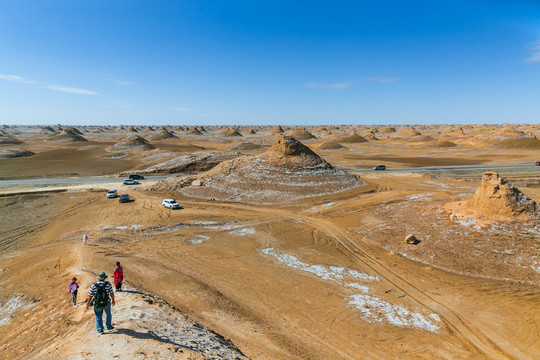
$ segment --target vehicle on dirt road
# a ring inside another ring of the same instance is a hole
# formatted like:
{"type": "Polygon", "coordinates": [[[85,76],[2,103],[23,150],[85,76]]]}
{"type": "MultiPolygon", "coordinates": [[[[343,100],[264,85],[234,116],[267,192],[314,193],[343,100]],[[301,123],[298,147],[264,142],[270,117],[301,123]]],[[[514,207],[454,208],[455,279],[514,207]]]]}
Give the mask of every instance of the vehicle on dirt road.
{"type": "Polygon", "coordinates": [[[117,195],[117,191],[113,189],[114,190],[109,190],[107,193],[106,197],[109,198],[115,198],[117,195]]]}
{"type": "Polygon", "coordinates": [[[124,194],[120,195],[119,199],[119,203],[126,203],[130,201],[130,198],[128,194],[124,194]]]}
{"type": "Polygon", "coordinates": [[[145,179],[143,175],[137,174],[131,174],[127,177],[130,179],[135,180],[143,180],[145,179]]]}
{"type": "Polygon", "coordinates": [[[384,165],[376,165],[378,166],[374,166],[373,169],[374,170],[386,170],[386,166],[384,165]]]}
{"type": "Polygon", "coordinates": [[[164,208],[175,209],[180,209],[180,207],[179,203],[177,203],[175,199],[165,199],[164,201],[163,199],[162,205],[164,208]]]}
{"type": "Polygon", "coordinates": [[[139,181],[131,179],[124,179],[123,182],[124,185],[136,185],[140,184],[139,181]]]}
{"type": "Polygon", "coordinates": [[[537,166],[540,166],[540,161],[538,161],[534,164],[537,166]]]}

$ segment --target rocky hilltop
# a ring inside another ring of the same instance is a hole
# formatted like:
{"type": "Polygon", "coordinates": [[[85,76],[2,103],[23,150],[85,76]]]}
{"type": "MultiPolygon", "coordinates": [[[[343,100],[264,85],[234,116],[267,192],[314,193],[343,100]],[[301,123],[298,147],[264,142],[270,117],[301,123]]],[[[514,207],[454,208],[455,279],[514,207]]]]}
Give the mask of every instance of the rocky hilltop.
{"type": "Polygon", "coordinates": [[[346,172],[337,169],[300,142],[289,136],[278,135],[272,147],[263,154],[256,156],[245,156],[223,162],[214,168],[187,181],[177,181],[170,179],[165,180],[160,186],[172,190],[179,190],[186,195],[200,198],[263,204],[285,204],[298,199],[321,196],[340,192],[364,185],[362,181],[346,172]]]}

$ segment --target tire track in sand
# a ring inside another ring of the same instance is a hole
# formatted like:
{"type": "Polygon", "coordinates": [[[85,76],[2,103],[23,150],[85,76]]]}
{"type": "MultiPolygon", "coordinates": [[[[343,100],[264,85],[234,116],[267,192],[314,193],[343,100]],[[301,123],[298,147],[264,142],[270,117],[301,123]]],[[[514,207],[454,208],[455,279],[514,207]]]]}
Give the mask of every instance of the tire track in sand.
{"type": "Polygon", "coordinates": [[[395,286],[397,288],[406,293],[413,299],[424,306],[439,314],[446,324],[455,332],[459,334],[478,350],[483,353],[489,358],[496,359],[516,359],[527,358],[527,356],[508,344],[503,348],[471,323],[467,323],[463,318],[450,308],[434,299],[419,288],[406,280],[391,270],[384,264],[369,253],[368,249],[363,249],[359,244],[355,243],[345,231],[331,221],[319,218],[308,218],[296,215],[297,220],[306,223],[322,232],[326,233],[334,239],[337,245],[341,247],[355,259],[373,270],[379,276],[395,286]]]}

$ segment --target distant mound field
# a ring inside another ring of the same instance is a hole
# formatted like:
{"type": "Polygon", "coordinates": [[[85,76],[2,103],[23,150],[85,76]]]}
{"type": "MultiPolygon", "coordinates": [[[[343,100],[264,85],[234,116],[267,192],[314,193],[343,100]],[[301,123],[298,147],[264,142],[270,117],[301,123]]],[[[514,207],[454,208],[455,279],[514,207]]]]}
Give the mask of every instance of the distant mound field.
{"type": "Polygon", "coordinates": [[[489,131],[484,134],[480,134],[469,140],[470,143],[477,146],[485,146],[499,148],[533,149],[540,149],[540,140],[533,134],[527,134],[522,131],[509,127],[493,132],[489,131]]]}
{"type": "Polygon", "coordinates": [[[199,198],[262,204],[287,204],[298,199],[314,197],[337,193],[365,185],[365,183],[348,173],[335,168],[296,139],[286,136],[277,136],[274,145],[266,152],[258,156],[246,156],[223,162],[208,172],[196,176],[191,186],[183,187],[185,183],[175,185],[171,180],[162,182],[162,186],[171,190],[179,189],[185,195],[199,198]]]}
{"type": "Polygon", "coordinates": [[[117,149],[125,149],[144,150],[155,149],[155,146],[150,143],[142,137],[137,135],[126,135],[120,139],[117,143],[115,143],[113,147],[117,149]]]}

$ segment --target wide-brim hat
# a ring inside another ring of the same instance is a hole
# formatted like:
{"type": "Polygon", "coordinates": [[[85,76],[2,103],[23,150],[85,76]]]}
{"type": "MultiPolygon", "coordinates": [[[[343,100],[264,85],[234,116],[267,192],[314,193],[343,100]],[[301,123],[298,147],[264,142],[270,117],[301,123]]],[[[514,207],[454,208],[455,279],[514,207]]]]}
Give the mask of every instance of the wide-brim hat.
{"type": "Polygon", "coordinates": [[[98,275],[97,279],[100,280],[104,280],[108,277],[105,272],[100,272],[98,275]]]}

